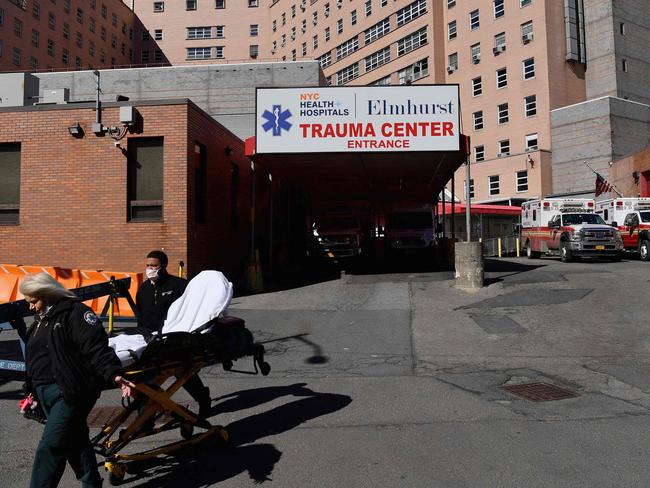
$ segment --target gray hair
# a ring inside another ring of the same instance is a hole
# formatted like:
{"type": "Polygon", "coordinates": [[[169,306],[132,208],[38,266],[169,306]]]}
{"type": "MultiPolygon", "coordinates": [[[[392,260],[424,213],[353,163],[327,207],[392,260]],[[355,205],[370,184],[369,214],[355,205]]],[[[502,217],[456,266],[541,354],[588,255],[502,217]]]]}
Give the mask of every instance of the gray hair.
{"type": "Polygon", "coordinates": [[[40,273],[26,276],[22,281],[19,287],[19,291],[24,295],[41,299],[52,299],[56,300],[64,297],[71,298],[77,297],[75,294],[67,289],[47,273],[42,272],[40,273]]]}

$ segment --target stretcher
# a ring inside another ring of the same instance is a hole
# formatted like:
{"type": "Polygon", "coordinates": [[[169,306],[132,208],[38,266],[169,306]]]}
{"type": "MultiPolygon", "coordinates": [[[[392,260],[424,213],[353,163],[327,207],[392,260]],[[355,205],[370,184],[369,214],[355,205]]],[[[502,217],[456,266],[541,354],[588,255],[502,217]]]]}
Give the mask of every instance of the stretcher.
{"type": "Polygon", "coordinates": [[[226,446],[229,440],[228,433],[222,426],[214,425],[191,410],[175,402],[172,397],[187,381],[204,367],[221,364],[226,371],[231,371],[235,360],[252,356],[254,370],[250,373],[267,375],[271,368],[264,360],[264,347],[254,342],[253,336],[242,319],[225,315],[227,306],[232,296],[232,285],[217,271],[204,271],[190,282],[183,296],[172,304],[161,333],[148,340],[143,336],[145,347],[135,335],[124,335],[111,338],[110,342],[125,366],[123,377],[133,383],[136,394],[132,402],[123,400],[122,410],[107,422],[92,440],[97,452],[105,458],[104,467],[108,471],[110,484],[120,484],[133,464],[209,441],[216,446],[226,446]],[[178,428],[181,439],[156,448],[134,453],[125,453],[127,446],[134,441],[178,428]],[[161,426],[155,423],[163,418],[161,426]]]}

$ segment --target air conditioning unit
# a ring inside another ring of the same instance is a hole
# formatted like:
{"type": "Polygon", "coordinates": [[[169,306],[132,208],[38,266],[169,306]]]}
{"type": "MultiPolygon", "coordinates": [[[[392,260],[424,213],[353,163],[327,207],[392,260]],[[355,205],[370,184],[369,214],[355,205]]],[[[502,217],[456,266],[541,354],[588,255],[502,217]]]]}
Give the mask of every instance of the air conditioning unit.
{"type": "Polygon", "coordinates": [[[527,33],[523,35],[522,36],[522,41],[525,45],[533,40],[533,34],[531,33],[527,33]]]}
{"type": "Polygon", "coordinates": [[[480,54],[477,54],[472,56],[472,63],[474,64],[478,64],[480,61],[480,54]]]}
{"type": "Polygon", "coordinates": [[[506,48],[505,44],[501,44],[503,45],[498,45],[493,48],[493,52],[495,55],[505,52],[506,48]]]}
{"type": "Polygon", "coordinates": [[[456,71],[457,70],[457,66],[451,65],[447,67],[447,72],[450,74],[456,71]]]}
{"type": "Polygon", "coordinates": [[[503,153],[499,153],[498,152],[497,157],[501,158],[502,157],[506,157],[510,155],[510,152],[501,152],[503,153]]]}
{"type": "Polygon", "coordinates": [[[528,152],[536,151],[538,150],[538,146],[536,145],[525,148],[527,153],[528,152]]]}

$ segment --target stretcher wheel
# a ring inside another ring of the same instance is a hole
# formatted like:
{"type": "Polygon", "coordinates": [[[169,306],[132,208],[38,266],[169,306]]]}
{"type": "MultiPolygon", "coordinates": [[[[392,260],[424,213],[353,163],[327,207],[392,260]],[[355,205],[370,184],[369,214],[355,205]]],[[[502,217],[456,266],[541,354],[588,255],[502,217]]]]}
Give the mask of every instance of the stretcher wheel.
{"type": "Polygon", "coordinates": [[[194,425],[188,422],[182,422],[179,427],[181,436],[182,438],[187,439],[191,438],[193,434],[194,430],[194,425]]]}
{"type": "Polygon", "coordinates": [[[230,439],[227,430],[222,427],[217,426],[216,435],[213,440],[215,448],[226,448],[230,443],[230,439]]]}
{"type": "Polygon", "coordinates": [[[126,472],[126,467],[122,464],[115,463],[109,462],[105,462],[105,468],[109,474],[109,483],[113,486],[117,486],[123,483],[126,472]]]}
{"type": "Polygon", "coordinates": [[[270,364],[267,362],[262,361],[259,366],[260,367],[260,371],[262,375],[266,376],[270,373],[271,369],[270,364]]]}

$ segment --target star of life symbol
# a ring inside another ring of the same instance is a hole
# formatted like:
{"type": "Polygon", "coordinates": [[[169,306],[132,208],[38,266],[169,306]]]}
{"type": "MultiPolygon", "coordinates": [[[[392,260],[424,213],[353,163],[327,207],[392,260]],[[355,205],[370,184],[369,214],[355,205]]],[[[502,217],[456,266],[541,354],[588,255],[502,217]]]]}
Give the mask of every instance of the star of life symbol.
{"type": "Polygon", "coordinates": [[[281,105],[272,105],[272,112],[265,110],[262,115],[262,117],[267,120],[262,126],[265,132],[272,130],[272,136],[281,136],[282,130],[288,131],[293,125],[287,121],[292,115],[288,109],[282,111],[281,105]]]}

